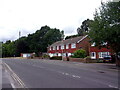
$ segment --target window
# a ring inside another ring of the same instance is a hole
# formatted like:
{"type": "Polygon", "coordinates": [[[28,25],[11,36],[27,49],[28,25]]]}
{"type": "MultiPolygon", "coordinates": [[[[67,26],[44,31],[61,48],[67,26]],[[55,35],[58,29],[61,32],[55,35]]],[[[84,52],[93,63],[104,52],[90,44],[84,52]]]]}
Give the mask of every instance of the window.
{"type": "Polygon", "coordinates": [[[57,50],[59,50],[59,46],[57,46],[57,50]]]}
{"type": "Polygon", "coordinates": [[[99,58],[102,58],[110,54],[109,52],[99,52],[99,58]]]}
{"type": "Polygon", "coordinates": [[[74,42],[72,45],[71,43],[71,48],[76,48],[76,44],[74,42]]]}
{"type": "Polygon", "coordinates": [[[91,52],[91,59],[96,59],[96,52],[91,52]]]}
{"type": "Polygon", "coordinates": [[[51,47],[48,49],[52,50],[51,47]]]}
{"type": "Polygon", "coordinates": [[[53,46],[53,50],[55,50],[55,46],[53,46]]]}
{"type": "Polygon", "coordinates": [[[69,45],[67,43],[66,48],[67,49],[69,49],[69,45]]]}
{"type": "Polygon", "coordinates": [[[64,45],[61,45],[61,49],[64,49],[64,45]]]}

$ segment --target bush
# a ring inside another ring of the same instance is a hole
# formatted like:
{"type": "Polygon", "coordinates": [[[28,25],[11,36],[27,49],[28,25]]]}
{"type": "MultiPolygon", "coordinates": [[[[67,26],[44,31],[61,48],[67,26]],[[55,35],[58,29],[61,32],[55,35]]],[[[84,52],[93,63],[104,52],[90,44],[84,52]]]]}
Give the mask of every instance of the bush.
{"type": "Polygon", "coordinates": [[[86,51],[82,49],[78,49],[80,50],[77,50],[74,52],[72,57],[75,58],[85,58],[86,56],[86,51]]]}
{"type": "Polygon", "coordinates": [[[45,54],[41,57],[46,58],[50,58],[50,56],[45,54]]]}
{"type": "Polygon", "coordinates": [[[49,58],[52,60],[62,60],[62,56],[54,56],[49,58]]]}

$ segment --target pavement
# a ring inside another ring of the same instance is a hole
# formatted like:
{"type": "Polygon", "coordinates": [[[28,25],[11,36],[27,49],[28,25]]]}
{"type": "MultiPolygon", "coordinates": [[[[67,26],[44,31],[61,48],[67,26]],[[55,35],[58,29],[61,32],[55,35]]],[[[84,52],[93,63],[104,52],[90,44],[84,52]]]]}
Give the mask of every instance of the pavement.
{"type": "Polygon", "coordinates": [[[10,69],[14,71],[15,72],[11,72],[14,73],[17,75],[18,81],[21,81],[22,85],[27,88],[107,88],[115,88],[113,89],[119,88],[118,81],[118,75],[119,69],[114,65],[116,64],[110,64],[102,63],[104,64],[98,63],[84,63],[74,62],[60,61],[39,59],[33,60],[35,59],[3,59],[3,62],[7,64],[10,69]]]}
{"type": "Polygon", "coordinates": [[[20,82],[19,77],[16,76],[16,75],[10,68],[6,63],[2,62],[2,60],[0,60],[0,89],[3,90],[14,90],[15,89],[16,90],[18,88],[26,88],[21,84],[21,80],[20,82]]]}
{"type": "Polygon", "coordinates": [[[10,77],[8,73],[7,73],[5,69],[2,65],[2,60],[0,60],[0,89],[5,88],[12,88],[10,81],[10,77]]]}

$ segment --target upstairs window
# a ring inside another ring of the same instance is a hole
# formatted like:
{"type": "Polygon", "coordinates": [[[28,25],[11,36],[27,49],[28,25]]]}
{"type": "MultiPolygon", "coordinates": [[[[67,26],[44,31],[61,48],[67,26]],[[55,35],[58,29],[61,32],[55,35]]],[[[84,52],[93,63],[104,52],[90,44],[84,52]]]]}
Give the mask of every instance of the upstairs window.
{"type": "Polygon", "coordinates": [[[57,46],[57,50],[59,50],[59,46],[57,46]]]}
{"type": "Polygon", "coordinates": [[[69,45],[67,43],[66,48],[67,49],[69,49],[69,45]]]}
{"type": "Polygon", "coordinates": [[[61,49],[64,49],[64,45],[61,45],[61,49]]]}
{"type": "Polygon", "coordinates": [[[71,48],[76,48],[76,44],[74,43],[72,43],[71,46],[71,48]]]}
{"type": "Polygon", "coordinates": [[[53,50],[55,50],[55,46],[53,46],[53,50]]]}
{"type": "Polygon", "coordinates": [[[49,50],[53,50],[51,48],[53,47],[50,47],[49,50]]]}

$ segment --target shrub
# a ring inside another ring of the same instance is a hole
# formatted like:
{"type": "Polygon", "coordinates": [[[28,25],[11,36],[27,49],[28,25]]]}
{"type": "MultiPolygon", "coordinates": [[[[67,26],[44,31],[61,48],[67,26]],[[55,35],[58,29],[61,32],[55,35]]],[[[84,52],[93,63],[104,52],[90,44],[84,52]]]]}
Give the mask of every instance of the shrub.
{"type": "Polygon", "coordinates": [[[54,56],[49,58],[52,60],[62,60],[62,56],[54,56]]]}
{"type": "Polygon", "coordinates": [[[86,51],[82,49],[78,49],[80,50],[77,50],[74,52],[72,57],[75,58],[85,58],[86,56],[86,51]]]}
{"type": "Polygon", "coordinates": [[[50,58],[50,56],[45,54],[41,57],[46,58],[50,58]]]}

